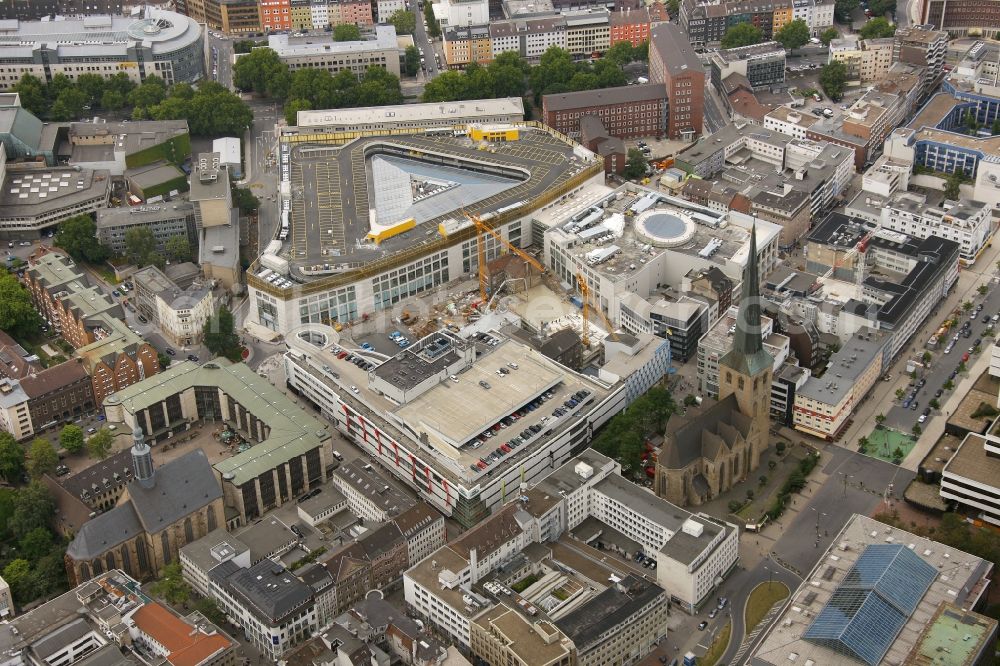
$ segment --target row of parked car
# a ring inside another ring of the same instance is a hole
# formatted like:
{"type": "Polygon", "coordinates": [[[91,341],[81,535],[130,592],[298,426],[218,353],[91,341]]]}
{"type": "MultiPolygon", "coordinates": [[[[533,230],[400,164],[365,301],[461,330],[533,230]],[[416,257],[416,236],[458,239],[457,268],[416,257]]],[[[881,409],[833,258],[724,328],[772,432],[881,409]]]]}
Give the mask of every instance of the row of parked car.
{"type": "MultiPolygon", "coordinates": [[[[471,471],[478,473],[487,469],[489,465],[501,459],[521,445],[536,437],[546,429],[550,416],[543,416],[539,422],[524,429],[519,434],[497,448],[491,453],[470,466],[471,471]]],[[[473,450],[478,448],[500,432],[512,426],[516,421],[539,408],[546,402],[554,397],[554,392],[550,390],[521,409],[504,418],[492,427],[478,436],[472,445],[473,450]]],[[[577,392],[560,407],[553,412],[552,417],[558,417],[564,415],[572,406],[576,406],[590,394],[589,390],[584,389],[577,392]]]]}

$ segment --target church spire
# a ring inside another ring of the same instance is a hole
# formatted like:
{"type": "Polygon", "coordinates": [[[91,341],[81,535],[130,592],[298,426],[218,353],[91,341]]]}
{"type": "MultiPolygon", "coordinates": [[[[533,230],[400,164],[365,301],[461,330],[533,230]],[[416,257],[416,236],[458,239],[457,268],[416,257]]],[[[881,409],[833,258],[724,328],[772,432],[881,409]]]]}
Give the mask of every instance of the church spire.
{"type": "Polygon", "coordinates": [[[152,457],[150,448],[146,442],[142,430],[137,424],[133,431],[133,441],[132,454],[135,479],[144,487],[149,488],[154,485],[154,473],[152,457]]]}
{"type": "Polygon", "coordinates": [[[736,326],[733,351],[749,357],[763,350],[761,316],[758,262],[757,258],[756,225],[754,224],[751,230],[749,245],[749,255],[744,273],[742,294],[736,326]]]}
{"type": "Polygon", "coordinates": [[[761,304],[756,236],[756,225],[751,228],[749,244],[749,254],[744,274],[742,293],[737,318],[732,349],[720,359],[720,364],[750,377],[757,375],[773,366],[773,357],[763,349],[761,304]]]}

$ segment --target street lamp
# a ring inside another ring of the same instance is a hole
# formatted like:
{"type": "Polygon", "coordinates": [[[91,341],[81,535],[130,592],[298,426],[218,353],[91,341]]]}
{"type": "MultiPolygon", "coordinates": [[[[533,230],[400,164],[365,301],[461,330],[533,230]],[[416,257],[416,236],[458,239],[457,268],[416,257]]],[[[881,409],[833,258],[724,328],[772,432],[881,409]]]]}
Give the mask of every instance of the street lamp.
{"type": "Polygon", "coordinates": [[[847,474],[843,472],[838,472],[843,478],[843,496],[846,497],[846,493],[849,480],[854,475],[847,474]]]}
{"type": "Polygon", "coordinates": [[[773,575],[773,569],[769,567],[765,566],[764,568],[768,573],[768,587],[770,588],[772,583],[773,575]]]}

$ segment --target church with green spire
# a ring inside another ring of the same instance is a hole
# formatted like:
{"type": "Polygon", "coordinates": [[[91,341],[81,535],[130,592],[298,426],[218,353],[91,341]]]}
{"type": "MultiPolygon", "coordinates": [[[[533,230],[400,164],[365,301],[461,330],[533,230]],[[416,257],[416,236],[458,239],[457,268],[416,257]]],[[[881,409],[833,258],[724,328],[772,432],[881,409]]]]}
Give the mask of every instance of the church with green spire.
{"type": "Polygon", "coordinates": [[[763,347],[756,231],[754,226],[750,235],[748,260],[744,271],[742,290],[732,348],[719,362],[719,401],[684,417],[672,417],[668,424],[663,446],[657,461],[654,487],[657,495],[680,506],[697,506],[728,490],[736,483],[750,477],[759,465],[761,454],[766,447],[769,428],[769,406],[774,359],[763,347]]]}

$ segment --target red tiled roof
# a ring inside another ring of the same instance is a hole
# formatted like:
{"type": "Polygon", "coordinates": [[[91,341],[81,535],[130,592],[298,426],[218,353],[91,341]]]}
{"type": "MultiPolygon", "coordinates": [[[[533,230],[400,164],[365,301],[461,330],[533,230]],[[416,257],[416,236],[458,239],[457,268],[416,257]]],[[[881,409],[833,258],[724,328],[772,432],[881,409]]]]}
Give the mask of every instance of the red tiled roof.
{"type": "Polygon", "coordinates": [[[169,651],[167,659],[172,666],[197,666],[218,652],[231,646],[230,641],[220,634],[204,634],[154,601],[145,605],[135,612],[132,617],[139,629],[149,635],[169,651]]]}

